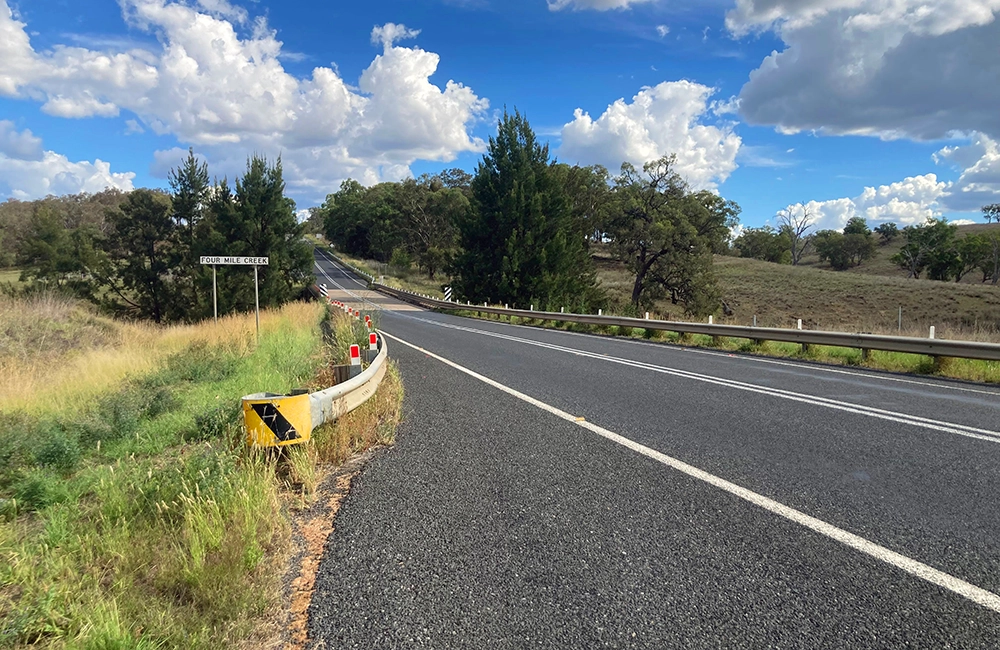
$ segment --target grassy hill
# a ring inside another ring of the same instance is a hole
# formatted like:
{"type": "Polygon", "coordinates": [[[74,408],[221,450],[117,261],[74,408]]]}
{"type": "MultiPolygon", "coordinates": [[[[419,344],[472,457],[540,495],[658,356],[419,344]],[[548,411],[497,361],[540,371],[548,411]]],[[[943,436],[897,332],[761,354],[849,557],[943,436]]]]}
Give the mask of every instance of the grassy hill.
{"type": "MultiPolygon", "coordinates": [[[[907,278],[907,272],[890,261],[892,256],[899,252],[905,242],[901,235],[889,244],[877,248],[874,258],[865,262],[859,266],[848,269],[844,273],[864,275],[876,275],[888,277],[907,278]]],[[[958,227],[958,238],[993,230],[1000,230],[1000,224],[971,224],[958,227]]],[[[818,255],[813,251],[808,251],[800,263],[801,266],[832,270],[828,264],[820,262],[818,255]]],[[[963,284],[980,284],[981,274],[977,272],[971,272],[962,280],[963,284]]]]}

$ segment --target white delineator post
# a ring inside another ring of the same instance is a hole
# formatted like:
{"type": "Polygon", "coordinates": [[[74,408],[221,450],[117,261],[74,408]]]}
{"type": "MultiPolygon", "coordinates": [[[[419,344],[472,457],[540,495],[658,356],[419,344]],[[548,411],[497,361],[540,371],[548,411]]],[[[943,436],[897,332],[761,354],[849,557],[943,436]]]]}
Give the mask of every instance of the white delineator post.
{"type": "Polygon", "coordinates": [[[930,326],[929,335],[930,340],[935,338],[935,326],[930,326]]]}
{"type": "Polygon", "coordinates": [[[802,330],[802,319],[798,319],[797,322],[797,328],[798,330],[802,330]]]}
{"type": "Polygon", "coordinates": [[[708,318],[708,324],[712,325],[714,320],[712,315],[709,315],[708,318]]]}

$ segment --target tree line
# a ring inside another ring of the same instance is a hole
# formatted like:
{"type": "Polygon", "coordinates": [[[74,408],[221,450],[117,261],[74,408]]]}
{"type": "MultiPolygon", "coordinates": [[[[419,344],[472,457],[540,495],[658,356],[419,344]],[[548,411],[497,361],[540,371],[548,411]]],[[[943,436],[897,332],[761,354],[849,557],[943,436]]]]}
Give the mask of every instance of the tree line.
{"type": "MultiPolygon", "coordinates": [[[[734,255],[776,263],[797,265],[808,251],[814,251],[820,261],[839,271],[858,266],[873,258],[879,247],[888,245],[899,237],[903,242],[899,251],[890,257],[891,262],[907,272],[909,278],[920,278],[923,273],[928,279],[959,282],[973,272],[981,273],[982,282],[1000,283],[1000,228],[959,236],[957,226],[942,218],[930,218],[925,223],[899,228],[894,222],[885,222],[872,230],[864,217],[852,217],[841,231],[825,230],[808,233],[815,221],[806,207],[799,207],[777,213],[778,229],[768,226],[743,230],[733,242],[731,251],[734,255]]],[[[994,220],[1000,225],[1000,203],[981,208],[987,224],[994,220]]]]}
{"type": "MultiPolygon", "coordinates": [[[[151,320],[157,323],[200,320],[213,314],[211,269],[200,264],[201,255],[269,256],[269,266],[260,268],[260,305],[273,307],[301,296],[311,280],[311,247],[302,237],[304,228],[296,219],[294,202],[284,195],[281,160],[272,163],[257,155],[248,159],[245,173],[231,185],[226,178],[210,182],[208,167],[190,151],[186,160],[169,174],[169,191],[139,189],[126,193],[111,190],[90,196],[52,197],[32,202],[8,201],[0,206],[0,232],[5,233],[3,263],[22,268],[21,280],[28,285],[22,291],[57,290],[86,299],[117,315],[151,320]]],[[[245,267],[218,267],[218,313],[252,310],[255,301],[252,275],[245,267]]]]}
{"type": "Polygon", "coordinates": [[[381,183],[367,188],[352,180],[345,181],[310,217],[336,247],[351,255],[373,259],[406,268],[413,262],[431,278],[446,271],[457,299],[547,309],[593,310],[610,300],[599,288],[591,249],[599,245],[624,264],[632,276],[629,302],[617,308],[635,313],[666,297],[691,314],[715,313],[721,303],[712,270],[712,254],[727,248],[730,230],[738,224],[739,206],[711,192],[691,190],[678,173],[672,155],[647,163],[641,171],[626,162],[614,179],[603,166],[571,166],[551,159],[548,147],[538,141],[525,116],[515,110],[512,114],[505,111],[474,174],[454,170],[399,182],[381,183]]]}

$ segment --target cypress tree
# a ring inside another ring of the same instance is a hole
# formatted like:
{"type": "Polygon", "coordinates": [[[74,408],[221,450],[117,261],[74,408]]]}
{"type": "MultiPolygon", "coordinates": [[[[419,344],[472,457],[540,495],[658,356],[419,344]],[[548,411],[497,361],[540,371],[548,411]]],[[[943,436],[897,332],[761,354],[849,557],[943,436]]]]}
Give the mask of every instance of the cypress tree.
{"type": "Polygon", "coordinates": [[[456,258],[454,287],[459,296],[471,300],[510,304],[525,308],[532,303],[539,309],[567,306],[584,307],[596,301],[595,274],[582,237],[574,226],[571,207],[564,188],[550,164],[548,146],[538,142],[526,118],[515,110],[513,115],[505,112],[471,183],[472,209],[460,225],[463,252],[456,258]]]}

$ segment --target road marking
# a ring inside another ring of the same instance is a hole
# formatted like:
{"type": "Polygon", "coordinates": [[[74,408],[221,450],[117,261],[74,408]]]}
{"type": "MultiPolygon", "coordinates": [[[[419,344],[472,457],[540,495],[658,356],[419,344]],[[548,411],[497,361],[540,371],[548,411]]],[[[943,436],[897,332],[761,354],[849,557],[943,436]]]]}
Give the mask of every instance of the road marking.
{"type": "MultiPolygon", "coordinates": [[[[792,368],[814,370],[834,374],[840,374],[863,378],[867,380],[893,382],[921,386],[930,388],[995,396],[1000,396],[998,392],[959,386],[955,386],[944,383],[933,383],[898,377],[891,377],[812,365],[808,366],[781,360],[739,355],[734,357],[744,361],[792,367],[792,368]]],[[[688,352],[723,357],[731,357],[728,353],[718,352],[693,348],[679,348],[641,341],[613,339],[616,343],[627,343],[653,347],[663,350],[688,352]]],[[[972,429],[972,434],[983,433],[989,436],[1000,436],[1000,433],[989,431],[972,429]]],[[[438,322],[407,315],[398,314],[403,317],[412,318],[437,325],[448,326],[438,322]]],[[[356,298],[370,304],[374,304],[368,298],[354,294],[348,290],[340,287],[356,298]]],[[[493,323],[491,320],[491,324],[497,324],[509,327],[523,328],[524,326],[500,322],[493,323]]],[[[346,269],[328,257],[329,262],[333,264],[349,275],[346,269]]],[[[576,336],[590,336],[590,335],[574,332],[559,332],[563,334],[568,334],[576,336]]],[[[483,330],[469,330],[483,334],[483,330]]],[[[962,425],[950,425],[962,428],[967,428],[962,425]]],[[[320,269],[329,280],[330,276],[320,269]]],[[[858,405],[850,405],[862,408],[869,408],[858,405]]],[[[977,434],[969,437],[980,438],[977,434]]],[[[532,328],[535,332],[539,328],[532,328]]],[[[949,426],[951,423],[942,423],[949,426]]],[[[382,309],[381,305],[376,308],[382,309]]],[[[520,339],[526,341],[529,339],[520,339]]]]}
{"type": "Polygon", "coordinates": [[[583,421],[564,411],[527,395],[391,334],[383,332],[388,337],[525,402],[642,455],[731,494],[743,500],[849,547],[937,586],[946,589],[987,609],[1000,613],[1000,596],[921,562],[903,555],[871,541],[693,466],[589,422],[583,421]]]}
{"type": "MultiPolygon", "coordinates": [[[[657,343],[620,337],[602,337],[602,339],[618,343],[645,346],[668,351],[700,354],[719,357],[733,358],[748,362],[787,366],[793,368],[859,377],[867,380],[892,382],[922,386],[930,388],[987,395],[1000,398],[1000,392],[955,385],[943,382],[934,383],[912,379],[826,367],[818,364],[805,364],[758,356],[688,347],[672,344],[657,343]]],[[[594,338],[593,334],[514,324],[501,321],[484,321],[494,325],[522,329],[529,329],[535,332],[548,332],[579,337],[594,338]]],[[[458,302],[459,308],[464,307],[458,302]]]]}
{"type": "Polygon", "coordinates": [[[803,403],[952,434],[1000,444],[1000,432],[867,406],[774,388],[642,362],[625,359],[510,335],[414,317],[406,316],[432,325],[497,338],[617,364],[648,370],[654,372],[803,403]]]}

